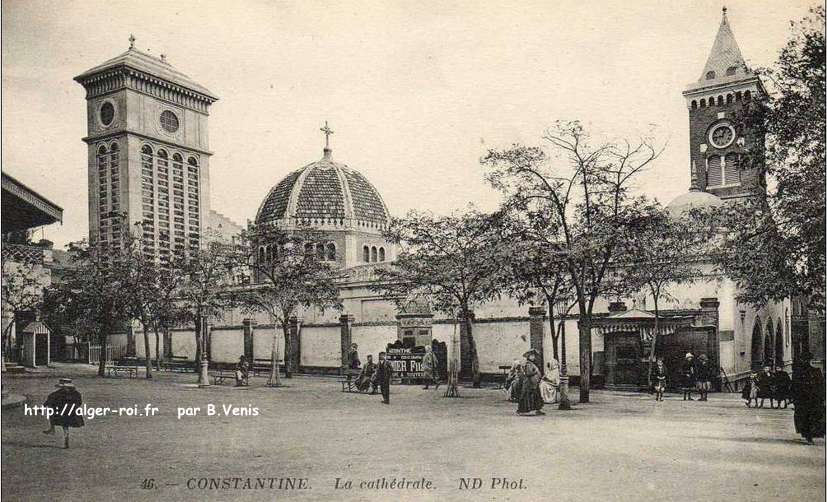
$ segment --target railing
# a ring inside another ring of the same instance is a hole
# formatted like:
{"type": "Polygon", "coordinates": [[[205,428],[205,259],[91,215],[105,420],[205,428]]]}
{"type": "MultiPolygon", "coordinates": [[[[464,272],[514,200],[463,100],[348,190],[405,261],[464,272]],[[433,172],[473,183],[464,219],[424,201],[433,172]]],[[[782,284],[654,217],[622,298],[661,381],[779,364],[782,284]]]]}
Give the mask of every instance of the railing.
{"type": "Polygon", "coordinates": [[[3,243],[2,248],[2,257],[3,261],[9,260],[7,261],[22,262],[40,264],[44,263],[44,248],[35,246],[16,244],[3,243]]]}

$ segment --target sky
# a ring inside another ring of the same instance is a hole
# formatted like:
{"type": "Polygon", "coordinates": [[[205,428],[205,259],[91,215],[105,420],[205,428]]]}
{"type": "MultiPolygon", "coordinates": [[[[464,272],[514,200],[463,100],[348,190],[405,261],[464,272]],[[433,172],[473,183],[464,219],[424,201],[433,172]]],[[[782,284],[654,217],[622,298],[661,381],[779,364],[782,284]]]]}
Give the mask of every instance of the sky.
{"type": "MultiPolygon", "coordinates": [[[[665,203],[689,188],[688,115],[682,89],[699,78],[721,20],[722,1],[680,0],[471,2],[429,1],[407,2],[257,1],[3,0],[2,13],[2,169],[64,208],[64,224],[48,226],[34,236],[52,239],[58,247],[88,236],[86,123],[85,90],[71,78],[125,51],[133,33],[137,48],[158,55],[220,97],[210,110],[211,207],[242,225],[254,215],[270,188],[289,172],[321,158],[325,139],[319,128],[329,121],[334,159],[360,171],[376,186],[394,217],[413,209],[446,214],[473,204],[491,210],[500,200],[484,179],[479,160],[489,148],[503,148],[515,143],[543,146],[542,133],[557,120],[580,120],[595,137],[634,138],[654,127],[656,138],[667,146],[658,161],[639,178],[636,189],[665,203]]],[[[790,33],[789,21],[803,18],[812,2],[803,0],[727,0],[728,19],[748,65],[756,67],[772,65],[790,33]]]]}

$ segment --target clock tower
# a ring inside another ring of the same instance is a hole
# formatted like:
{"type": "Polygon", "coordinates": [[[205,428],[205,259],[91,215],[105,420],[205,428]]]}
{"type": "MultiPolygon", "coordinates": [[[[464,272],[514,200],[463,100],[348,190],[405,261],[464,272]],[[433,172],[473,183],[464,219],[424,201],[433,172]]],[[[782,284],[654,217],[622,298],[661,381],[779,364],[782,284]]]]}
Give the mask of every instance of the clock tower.
{"type": "Polygon", "coordinates": [[[749,196],[764,186],[759,169],[743,169],[741,163],[745,152],[763,148],[763,142],[749,133],[743,121],[743,113],[752,101],[765,99],[766,92],[758,76],[749,69],[746,65],[727,19],[727,10],[724,6],[721,21],[713,46],[699,79],[688,86],[683,93],[689,110],[690,134],[690,158],[692,178],[692,189],[704,191],[726,200],[749,196]]]}
{"type": "Polygon", "coordinates": [[[209,108],[218,98],[211,92],[174,68],[163,55],[157,57],[136,49],[134,37],[130,37],[130,47],[126,52],[83,73],[74,79],[86,89],[87,113],[87,136],[82,140],[88,144],[88,170],[89,240],[104,247],[117,247],[127,231],[139,236],[143,252],[163,262],[193,253],[202,245],[202,233],[209,223],[209,165],[208,124],[209,108]]]}

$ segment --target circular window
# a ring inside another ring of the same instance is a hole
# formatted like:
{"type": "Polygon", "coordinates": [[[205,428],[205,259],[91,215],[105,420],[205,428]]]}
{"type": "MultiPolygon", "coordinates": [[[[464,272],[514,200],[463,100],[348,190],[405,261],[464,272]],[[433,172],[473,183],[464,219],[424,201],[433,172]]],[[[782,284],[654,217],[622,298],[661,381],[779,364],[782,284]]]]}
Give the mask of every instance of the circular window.
{"type": "Polygon", "coordinates": [[[709,139],[713,146],[720,149],[727,147],[735,140],[735,130],[729,123],[722,123],[715,126],[710,130],[709,139]]]}
{"type": "Polygon", "coordinates": [[[107,126],[111,125],[114,118],[115,111],[114,106],[111,102],[104,102],[101,106],[99,112],[99,117],[102,125],[107,126]]]}
{"type": "Polygon", "coordinates": [[[179,122],[178,117],[171,111],[167,110],[161,113],[160,122],[163,129],[167,131],[172,133],[177,131],[179,127],[179,122]]]}

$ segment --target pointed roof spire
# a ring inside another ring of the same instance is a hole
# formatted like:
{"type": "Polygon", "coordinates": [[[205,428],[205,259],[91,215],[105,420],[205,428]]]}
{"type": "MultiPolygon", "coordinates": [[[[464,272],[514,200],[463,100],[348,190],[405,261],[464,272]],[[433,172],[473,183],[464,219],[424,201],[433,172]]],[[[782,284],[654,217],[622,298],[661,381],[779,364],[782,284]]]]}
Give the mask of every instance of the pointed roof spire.
{"type": "Polygon", "coordinates": [[[698,81],[690,85],[687,90],[692,90],[713,85],[740,80],[754,76],[752,71],[748,69],[730,26],[727,16],[727,8],[723,6],[721,22],[713,45],[705,65],[698,81]]]}

